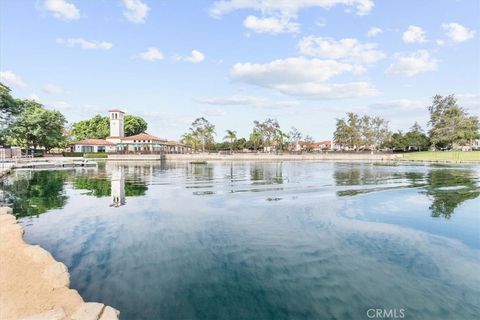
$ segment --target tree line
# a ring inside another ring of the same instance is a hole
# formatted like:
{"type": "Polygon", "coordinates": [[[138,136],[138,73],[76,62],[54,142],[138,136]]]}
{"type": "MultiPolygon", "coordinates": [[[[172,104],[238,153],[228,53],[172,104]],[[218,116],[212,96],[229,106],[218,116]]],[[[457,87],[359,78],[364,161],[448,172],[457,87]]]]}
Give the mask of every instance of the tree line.
{"type": "Polygon", "coordinates": [[[302,140],[310,143],[314,142],[312,137],[308,135],[304,135],[297,129],[293,127],[287,132],[281,129],[278,119],[268,118],[262,121],[254,121],[252,131],[247,138],[239,137],[235,130],[226,130],[225,135],[220,143],[215,141],[216,131],[216,126],[203,117],[199,117],[193,121],[188,131],[182,135],[181,142],[195,150],[200,151],[207,151],[205,150],[215,151],[230,150],[228,151],[248,149],[256,151],[262,148],[275,147],[276,150],[284,150],[302,140]]]}
{"type": "MultiPolygon", "coordinates": [[[[334,143],[342,148],[357,151],[362,149],[377,150],[384,148],[406,151],[410,149],[423,150],[430,148],[439,149],[457,149],[471,144],[474,139],[480,138],[478,118],[467,113],[465,109],[459,106],[454,95],[444,96],[436,95],[433,99],[432,105],[428,107],[430,118],[426,133],[417,122],[405,134],[401,131],[392,133],[388,126],[389,122],[381,117],[372,117],[368,115],[359,115],[352,112],[347,113],[345,118],[336,119],[336,129],[334,133],[334,143]]],[[[104,139],[109,135],[109,117],[99,115],[68,125],[65,117],[60,111],[48,109],[37,101],[13,98],[10,89],[0,82],[0,145],[13,145],[35,150],[41,148],[48,152],[54,148],[64,148],[74,141],[93,138],[104,139]]],[[[294,149],[301,142],[309,148],[314,142],[312,137],[304,134],[294,127],[287,131],[282,129],[277,119],[269,118],[262,121],[254,121],[252,131],[246,138],[238,136],[236,130],[226,130],[221,142],[215,142],[216,126],[203,117],[194,120],[188,131],[182,135],[181,142],[198,151],[242,150],[247,149],[256,151],[262,148],[279,150],[294,149]]],[[[126,135],[134,135],[146,131],[148,127],[147,122],[139,116],[125,115],[124,122],[126,135]]]]}
{"type": "Polygon", "coordinates": [[[454,95],[442,96],[437,94],[428,108],[430,119],[427,125],[429,129],[426,133],[416,121],[406,133],[400,131],[393,133],[388,128],[388,121],[380,117],[361,116],[351,112],[347,113],[347,117],[336,119],[336,129],[334,133],[334,142],[343,149],[352,150],[377,150],[385,148],[399,151],[437,149],[442,150],[459,149],[465,146],[471,146],[474,139],[480,138],[478,117],[469,115],[464,108],[460,107],[454,95]]]}

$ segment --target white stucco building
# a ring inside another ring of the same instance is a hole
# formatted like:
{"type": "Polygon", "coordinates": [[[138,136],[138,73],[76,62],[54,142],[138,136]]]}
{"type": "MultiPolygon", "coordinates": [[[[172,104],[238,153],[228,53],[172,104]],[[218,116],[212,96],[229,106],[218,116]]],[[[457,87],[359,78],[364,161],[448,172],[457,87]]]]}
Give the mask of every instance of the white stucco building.
{"type": "Polygon", "coordinates": [[[119,109],[109,109],[110,135],[104,139],[86,139],[75,142],[71,147],[73,152],[79,152],[83,153],[88,152],[126,153],[186,153],[189,149],[184,145],[175,141],[171,141],[151,135],[145,132],[130,136],[125,136],[124,131],[124,117],[125,113],[119,109]]]}

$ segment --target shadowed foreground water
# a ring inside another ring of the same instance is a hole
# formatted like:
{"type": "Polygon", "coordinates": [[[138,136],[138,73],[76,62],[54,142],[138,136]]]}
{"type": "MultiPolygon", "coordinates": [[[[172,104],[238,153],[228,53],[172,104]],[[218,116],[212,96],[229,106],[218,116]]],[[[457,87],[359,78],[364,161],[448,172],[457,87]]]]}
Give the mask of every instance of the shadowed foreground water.
{"type": "Polygon", "coordinates": [[[152,164],[131,164],[109,163],[98,168],[63,171],[18,171],[4,182],[0,199],[12,206],[25,228],[25,240],[44,247],[70,268],[72,286],[87,300],[103,302],[120,310],[123,319],[368,319],[367,310],[373,308],[404,310],[405,319],[475,319],[480,313],[480,197],[480,166],[389,165],[295,162],[210,163],[206,165],[171,162],[152,164]]]}

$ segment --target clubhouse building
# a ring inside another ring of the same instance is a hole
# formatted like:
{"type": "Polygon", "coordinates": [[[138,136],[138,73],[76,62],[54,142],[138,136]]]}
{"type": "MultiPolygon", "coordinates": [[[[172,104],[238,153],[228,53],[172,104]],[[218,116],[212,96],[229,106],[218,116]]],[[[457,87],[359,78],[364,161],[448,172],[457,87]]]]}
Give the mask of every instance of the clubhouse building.
{"type": "Polygon", "coordinates": [[[104,139],[86,139],[75,142],[71,146],[72,152],[80,152],[84,153],[89,152],[126,153],[150,154],[163,153],[186,153],[190,152],[190,148],[176,141],[171,141],[151,135],[146,132],[130,136],[124,136],[124,112],[118,109],[109,109],[110,135],[104,139]]]}

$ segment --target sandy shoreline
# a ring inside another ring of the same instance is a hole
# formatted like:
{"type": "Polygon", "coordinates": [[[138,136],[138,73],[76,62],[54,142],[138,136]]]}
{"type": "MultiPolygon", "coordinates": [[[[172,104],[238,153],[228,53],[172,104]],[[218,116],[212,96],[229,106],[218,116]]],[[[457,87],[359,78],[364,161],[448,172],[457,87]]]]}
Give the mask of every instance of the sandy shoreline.
{"type": "Polygon", "coordinates": [[[17,320],[21,319],[30,320],[113,320],[118,319],[118,311],[100,303],[85,303],[77,291],[69,288],[70,283],[68,270],[64,264],[56,261],[49,252],[40,247],[27,244],[23,239],[23,229],[16,221],[10,208],[0,207],[0,320],[17,320]]]}

